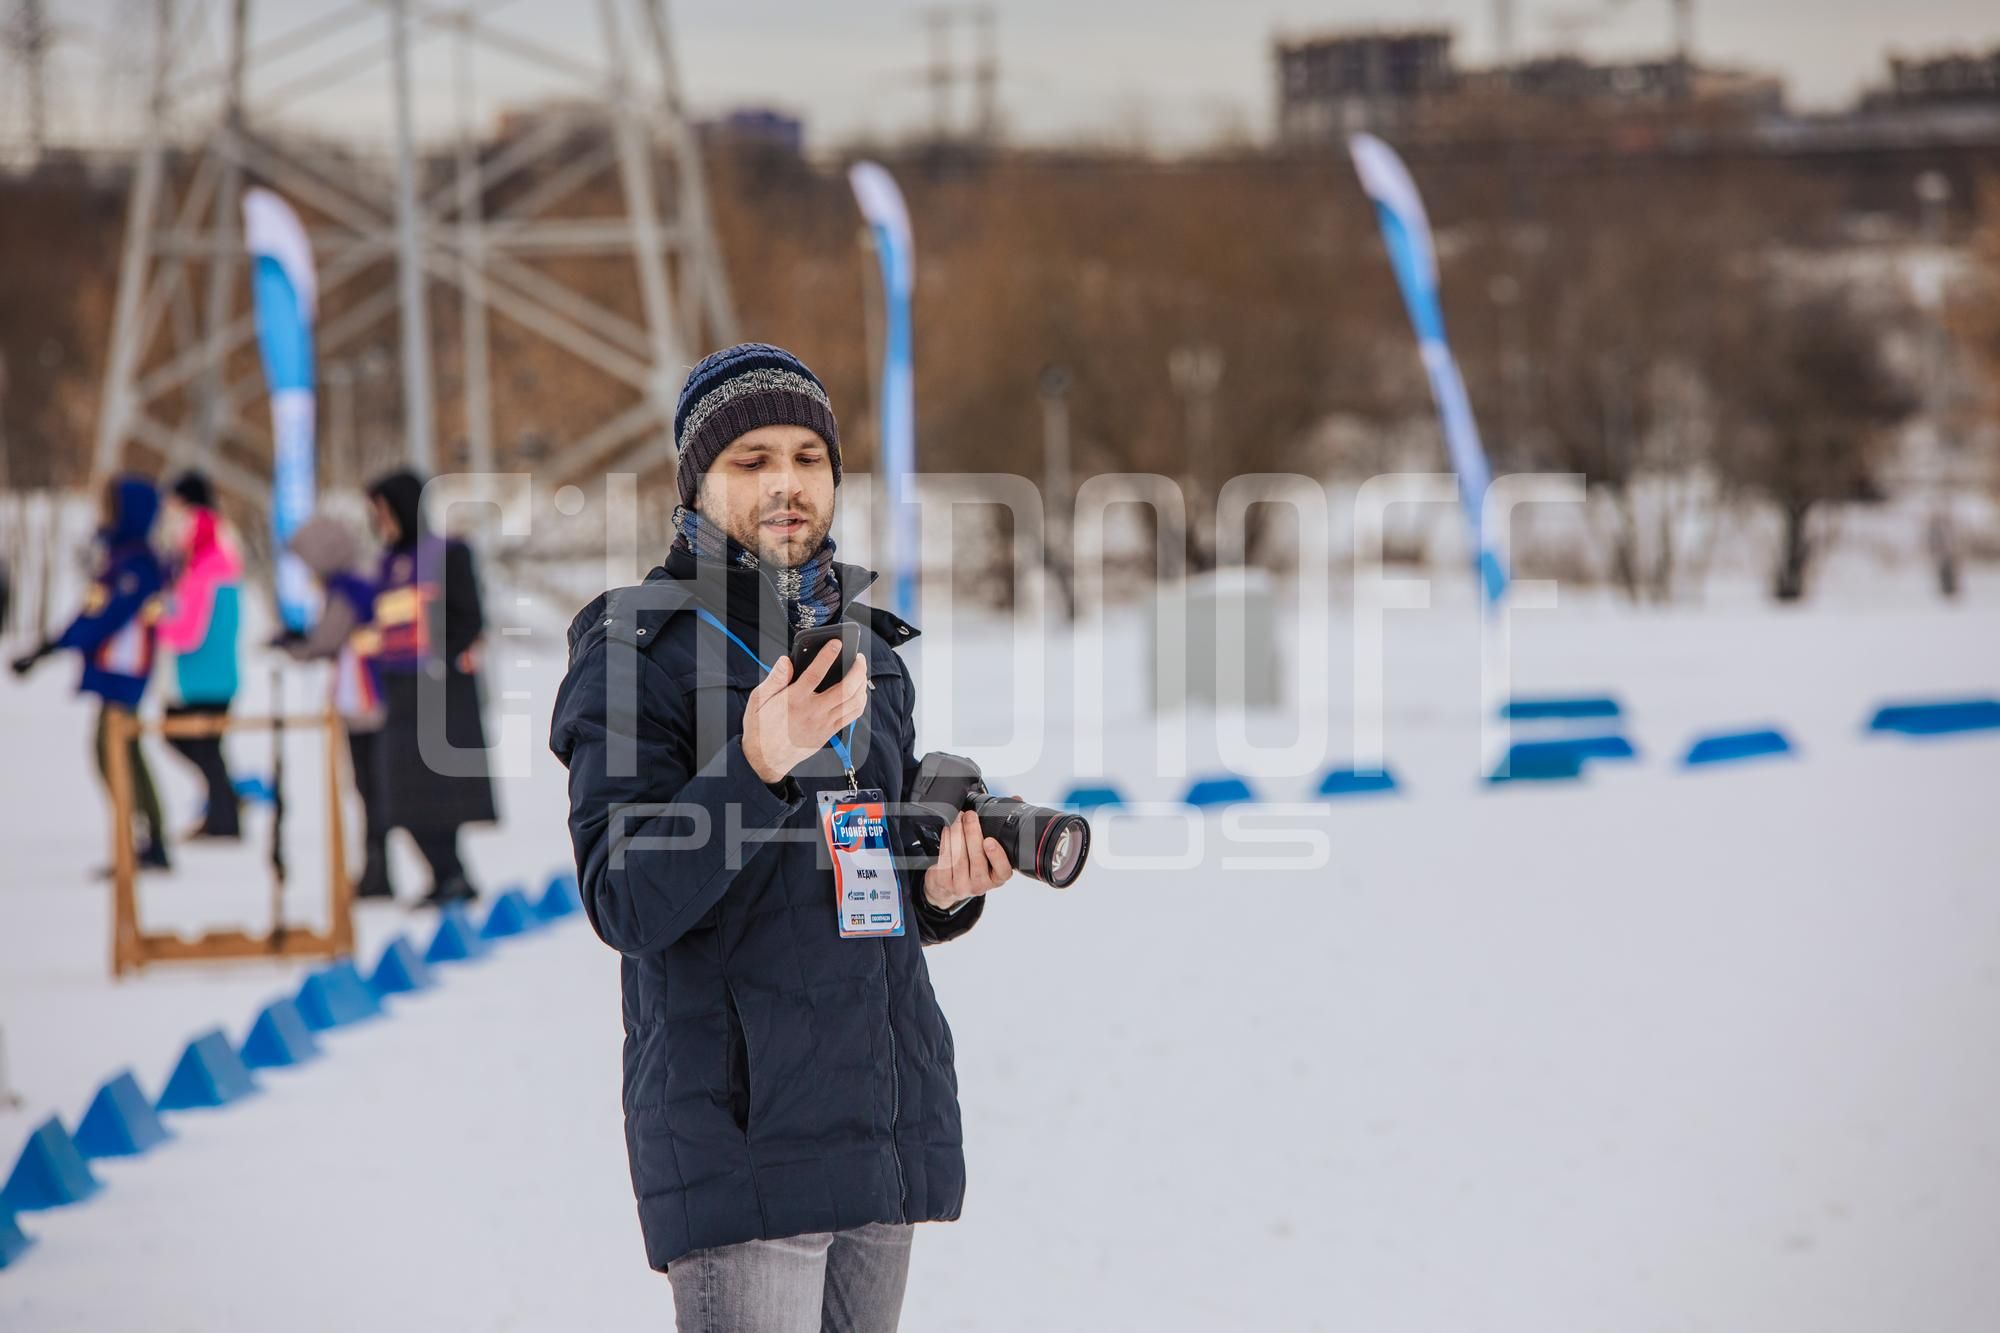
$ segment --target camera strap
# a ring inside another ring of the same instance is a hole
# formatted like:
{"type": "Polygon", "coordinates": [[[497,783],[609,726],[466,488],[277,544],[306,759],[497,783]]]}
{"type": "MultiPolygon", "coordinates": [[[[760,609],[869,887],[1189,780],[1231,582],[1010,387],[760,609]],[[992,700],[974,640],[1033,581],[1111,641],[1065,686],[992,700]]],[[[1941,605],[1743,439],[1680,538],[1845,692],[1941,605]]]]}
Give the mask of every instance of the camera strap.
{"type": "MultiPolygon", "coordinates": [[[[696,612],[704,620],[719,630],[754,662],[768,674],[773,668],[765,663],[749,646],[746,642],[711,612],[705,608],[697,607],[696,612]]],[[[839,733],[830,738],[829,743],[843,766],[850,788],[858,787],[850,746],[855,724],[850,722],[845,740],[839,733]]]]}

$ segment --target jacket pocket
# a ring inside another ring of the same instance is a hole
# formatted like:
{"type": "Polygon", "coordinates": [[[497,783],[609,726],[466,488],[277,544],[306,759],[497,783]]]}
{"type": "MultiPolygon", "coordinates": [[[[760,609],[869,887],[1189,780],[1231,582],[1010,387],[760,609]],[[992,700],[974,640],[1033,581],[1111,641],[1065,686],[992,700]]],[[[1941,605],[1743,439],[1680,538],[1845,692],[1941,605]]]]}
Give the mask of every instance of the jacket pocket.
{"type": "Polygon", "coordinates": [[[750,1063],[745,1032],[732,988],[724,990],[728,1032],[725,1059],[725,1080],[728,1110],[738,1129],[748,1138],[751,1101],[750,1063]]]}

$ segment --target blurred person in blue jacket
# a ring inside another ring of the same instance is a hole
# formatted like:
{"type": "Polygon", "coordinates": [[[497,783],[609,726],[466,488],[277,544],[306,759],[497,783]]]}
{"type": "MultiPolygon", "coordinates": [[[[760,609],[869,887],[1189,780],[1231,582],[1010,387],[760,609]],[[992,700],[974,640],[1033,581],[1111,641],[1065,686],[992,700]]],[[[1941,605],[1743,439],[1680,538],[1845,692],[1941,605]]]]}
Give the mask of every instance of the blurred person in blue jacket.
{"type": "MultiPolygon", "coordinates": [[[[103,524],[97,535],[103,557],[79,613],[58,637],[12,661],[14,674],[24,677],[41,659],[62,650],[76,650],[84,659],[78,692],[96,695],[100,701],[95,730],[95,752],[100,774],[107,775],[108,725],[114,711],[129,717],[137,712],[149,680],[156,649],[157,597],[163,586],[163,570],[149,542],[160,501],[152,482],[128,474],[111,480],[103,497],[103,524]]],[[[153,869],[169,868],[161,807],[136,734],[132,735],[128,751],[134,800],[145,825],[146,839],[139,852],[139,865],[153,869]]]]}

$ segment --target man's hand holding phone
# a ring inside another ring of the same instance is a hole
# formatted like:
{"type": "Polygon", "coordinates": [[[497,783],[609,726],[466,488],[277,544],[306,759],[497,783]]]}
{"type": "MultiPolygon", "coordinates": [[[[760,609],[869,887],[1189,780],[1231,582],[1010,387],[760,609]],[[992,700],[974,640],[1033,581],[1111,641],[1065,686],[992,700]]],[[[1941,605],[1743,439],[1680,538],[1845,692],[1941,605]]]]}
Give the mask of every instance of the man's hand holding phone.
{"type": "Polygon", "coordinates": [[[797,765],[827,745],[829,739],[858,719],[866,707],[868,680],[865,656],[857,655],[842,681],[821,692],[817,689],[843,653],[843,645],[837,638],[822,646],[805,669],[797,674],[789,656],[782,658],[748,697],[744,716],[743,751],[752,768],[767,785],[779,785],[797,765]]]}

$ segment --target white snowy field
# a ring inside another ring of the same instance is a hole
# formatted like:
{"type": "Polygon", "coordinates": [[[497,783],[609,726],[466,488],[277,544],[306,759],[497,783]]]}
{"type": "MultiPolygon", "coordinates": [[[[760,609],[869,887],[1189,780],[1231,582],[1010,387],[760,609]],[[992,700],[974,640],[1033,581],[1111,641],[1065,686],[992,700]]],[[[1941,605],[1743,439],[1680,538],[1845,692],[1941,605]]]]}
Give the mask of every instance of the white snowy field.
{"type": "MultiPolygon", "coordinates": [[[[2000,907],[2000,735],[1916,742],[1864,736],[1861,721],[1884,698],[2000,692],[2000,584],[1976,581],[1966,605],[1942,609],[1910,578],[1780,613],[1747,596],[1643,614],[1581,596],[1517,620],[1513,671],[1520,690],[1611,689],[1624,699],[1642,758],[1573,784],[1489,791],[1474,780],[1478,702],[1470,615],[1440,582],[1438,610],[1390,615],[1386,746],[1403,794],[1263,815],[1100,817],[1092,869],[1066,894],[1017,879],[970,937],[928,955],[957,1042],[970,1178],[964,1219],[919,1232],[906,1329],[1841,1330],[1986,1330],[2000,1299],[2000,907]],[[1691,774],[1674,763],[1695,730],[1770,723],[1789,729],[1800,757],[1691,774]]],[[[450,974],[439,992],[393,1003],[393,1017],[332,1035],[326,1060],[263,1078],[264,1093],[234,1109],[173,1117],[176,1141],[139,1160],[101,1164],[105,1191],[81,1207],[23,1217],[38,1244],[0,1279],[0,1330],[670,1328],[668,1285],[643,1265],[620,1136],[617,959],[575,920],[450,974]]],[[[52,1110],[72,1125],[100,1078],[129,1064],[155,1093],[186,1037],[219,1022],[236,1038],[296,967],[169,969],[109,982],[101,813],[65,668],[52,662],[28,686],[0,685],[8,758],[0,772],[0,1017],[24,1108],[0,1115],[0,1156],[52,1110]]],[[[926,690],[956,705],[926,716],[924,744],[987,757],[1011,724],[1044,744],[994,770],[996,788],[1051,799],[1075,776],[1070,644],[1059,636],[1035,688],[1012,689],[997,625],[933,621],[913,660],[926,690]]],[[[540,881],[566,858],[562,772],[542,748],[561,640],[543,615],[494,641],[493,731],[519,718],[521,765],[502,785],[507,826],[469,843],[485,885],[540,881]]],[[[144,881],[150,915],[173,922],[266,920],[260,822],[244,852],[188,854],[179,873],[144,881]]],[[[1341,607],[1323,647],[1287,629],[1288,678],[1323,667],[1336,680],[1324,754],[1252,774],[1262,796],[1295,803],[1348,751],[1350,627],[1341,607]]],[[[1142,692],[1122,676],[1107,692],[1106,767],[1136,799],[1169,799],[1188,775],[1162,770],[1142,692]]],[[[315,891],[312,745],[293,746],[295,902],[315,891]]],[[[373,905],[361,915],[364,964],[397,929],[425,942],[429,920],[373,905]]],[[[1136,616],[1115,616],[1104,649],[1115,673],[1143,662],[1136,616]]],[[[192,813],[184,770],[155,746],[175,826],[192,813]]],[[[1205,716],[1185,746],[1197,772],[1223,751],[1205,716]]],[[[1245,728],[1268,745],[1290,739],[1287,719],[1268,716],[1245,728]]],[[[263,768],[263,741],[236,751],[244,768],[263,768]]]]}

